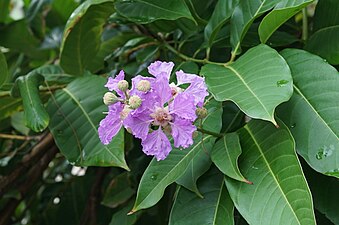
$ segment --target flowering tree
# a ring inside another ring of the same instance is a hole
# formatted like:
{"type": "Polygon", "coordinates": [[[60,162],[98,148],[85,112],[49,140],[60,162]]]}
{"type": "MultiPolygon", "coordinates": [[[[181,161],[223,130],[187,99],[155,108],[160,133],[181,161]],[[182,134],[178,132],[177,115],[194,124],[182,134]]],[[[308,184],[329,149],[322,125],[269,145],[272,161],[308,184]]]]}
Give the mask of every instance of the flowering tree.
{"type": "Polygon", "coordinates": [[[297,1],[277,0],[181,0],[175,1],[147,0],[31,0],[19,1],[2,0],[0,6],[0,225],[7,224],[168,224],[172,225],[277,224],[323,225],[339,223],[338,193],[339,183],[339,78],[337,69],[339,64],[339,4],[337,0],[301,0],[297,1]]]}

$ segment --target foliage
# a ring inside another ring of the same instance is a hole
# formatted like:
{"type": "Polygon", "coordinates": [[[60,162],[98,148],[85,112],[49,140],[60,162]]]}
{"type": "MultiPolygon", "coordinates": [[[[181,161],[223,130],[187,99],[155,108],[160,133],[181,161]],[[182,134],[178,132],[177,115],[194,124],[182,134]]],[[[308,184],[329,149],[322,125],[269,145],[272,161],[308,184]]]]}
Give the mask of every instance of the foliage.
{"type": "Polygon", "coordinates": [[[127,224],[193,224],[234,225],[291,224],[312,225],[339,224],[338,192],[339,180],[339,41],[339,4],[337,0],[297,0],[183,0],[173,1],[151,0],[20,0],[16,1],[2,0],[0,6],[0,224],[127,224]],[[128,82],[137,75],[149,76],[147,66],[155,60],[172,61],[176,65],[170,79],[175,82],[174,72],[180,70],[204,77],[210,94],[206,99],[207,118],[195,121],[198,128],[193,145],[186,149],[173,148],[166,160],[158,161],[143,154],[139,140],[122,129],[109,145],[103,145],[98,136],[98,126],[108,108],[102,102],[107,78],[124,69],[128,82]]]}

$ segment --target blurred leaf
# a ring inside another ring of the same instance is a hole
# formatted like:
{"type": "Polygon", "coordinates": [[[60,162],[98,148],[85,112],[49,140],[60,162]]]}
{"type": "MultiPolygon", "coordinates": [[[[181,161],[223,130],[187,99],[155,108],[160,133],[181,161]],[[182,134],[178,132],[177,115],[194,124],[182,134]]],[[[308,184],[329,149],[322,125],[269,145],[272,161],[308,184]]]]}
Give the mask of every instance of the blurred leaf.
{"type": "Polygon", "coordinates": [[[260,45],[249,50],[235,62],[226,66],[222,66],[210,64],[203,66],[200,74],[205,75],[207,87],[217,101],[221,101],[230,100],[236,103],[240,109],[250,117],[266,120],[276,124],[274,113],[275,107],[289,99],[293,92],[292,83],[292,79],[288,65],[280,55],[273,49],[265,45],[260,45]]]}
{"type": "Polygon", "coordinates": [[[140,212],[130,215],[127,215],[130,209],[133,205],[133,203],[131,200],[128,205],[113,214],[111,221],[109,225],[131,225],[135,224],[137,220],[140,215],[140,212]]]}
{"type": "Polygon", "coordinates": [[[219,31],[222,27],[228,20],[231,16],[235,7],[238,2],[238,0],[219,0],[207,25],[205,28],[204,32],[205,36],[205,40],[208,41],[210,47],[212,45],[219,31]]]}
{"type": "Polygon", "coordinates": [[[10,0],[3,0],[1,1],[0,2],[0,23],[5,22],[8,16],[10,7],[10,0]]]}
{"type": "Polygon", "coordinates": [[[236,180],[247,183],[250,183],[241,173],[238,167],[238,159],[242,152],[241,147],[239,142],[239,138],[237,133],[228,133],[222,138],[217,141],[213,147],[211,155],[211,158],[214,163],[219,169],[222,172],[226,175],[236,180]]]}
{"type": "MultiPolygon", "coordinates": [[[[200,151],[193,159],[186,170],[175,182],[183,186],[189,190],[196,193],[198,196],[203,197],[199,191],[196,183],[200,176],[202,176],[210,167],[212,163],[210,157],[210,153],[213,147],[214,142],[210,142],[206,143],[202,143],[203,151],[200,151]]],[[[203,121],[203,128],[209,131],[220,132],[221,126],[220,120],[222,109],[219,103],[213,100],[209,105],[208,110],[208,115],[203,121]]],[[[205,137],[199,133],[195,140],[200,141],[205,137]]]]}
{"type": "Polygon", "coordinates": [[[67,22],[65,29],[61,47],[60,62],[61,67],[68,73],[75,75],[82,75],[86,69],[95,72],[90,68],[97,67],[97,63],[103,64],[103,57],[99,61],[95,61],[101,47],[101,35],[103,31],[103,26],[108,18],[114,11],[113,0],[89,0],[80,5],[73,13],[67,22]]]}
{"type": "MultiPolygon", "coordinates": [[[[163,195],[166,187],[168,186],[178,179],[187,169],[193,165],[192,163],[200,153],[206,151],[203,146],[210,146],[215,142],[215,137],[208,135],[201,136],[201,134],[194,139],[194,144],[185,150],[181,150],[174,148],[166,159],[162,161],[157,161],[153,159],[142,176],[139,186],[135,203],[132,212],[135,212],[141,209],[149,208],[157,203],[163,195]]],[[[220,122],[221,110],[217,110],[216,114],[210,114],[214,119],[216,115],[220,119],[207,120],[209,117],[205,118],[206,124],[203,129],[212,129],[209,131],[217,132],[221,125],[220,122]]],[[[215,101],[211,106],[215,108],[215,101]]]]}
{"type": "Polygon", "coordinates": [[[311,190],[314,201],[315,208],[325,215],[325,216],[335,224],[339,224],[338,204],[339,198],[339,192],[338,194],[339,186],[339,180],[336,178],[328,177],[316,172],[312,169],[306,166],[306,168],[304,167],[305,174],[311,190]]]}
{"type": "Polygon", "coordinates": [[[205,198],[201,198],[184,188],[180,188],[175,199],[172,209],[170,217],[169,225],[184,225],[188,224],[201,225],[211,224],[216,225],[233,225],[234,221],[233,214],[234,206],[225,186],[224,177],[217,169],[213,168],[203,176],[199,182],[199,186],[204,197],[205,198]]]}
{"type": "Polygon", "coordinates": [[[14,97],[19,90],[19,92],[23,102],[24,111],[25,119],[25,125],[31,129],[36,132],[42,132],[48,126],[50,118],[40,98],[39,93],[39,85],[44,81],[44,77],[37,73],[32,73],[27,75],[20,77],[16,79],[15,84],[12,90],[12,94],[14,97]]]}
{"type": "Polygon", "coordinates": [[[90,76],[79,78],[70,83],[67,87],[60,90],[52,97],[48,105],[48,111],[51,115],[51,119],[49,127],[57,145],[61,151],[71,163],[82,166],[115,166],[128,169],[124,157],[124,133],[122,129],[109,145],[104,145],[100,142],[97,129],[100,121],[104,116],[103,112],[108,110],[101,100],[106,90],[104,87],[105,79],[101,77],[88,75],[90,76]]]}
{"type": "Polygon", "coordinates": [[[339,101],[339,76],[338,71],[319,57],[302,50],[292,49],[288,49],[281,52],[282,55],[286,60],[290,67],[294,82],[294,93],[291,100],[281,106],[278,111],[278,114],[291,129],[291,131],[296,141],[297,152],[309,163],[311,167],[320,172],[339,177],[339,141],[338,143],[339,135],[339,101]]]}
{"type": "Polygon", "coordinates": [[[323,28],[339,25],[339,16],[338,12],[339,8],[337,0],[318,0],[318,2],[316,6],[314,18],[313,23],[314,23],[313,30],[315,32],[323,28]]]}
{"type": "Polygon", "coordinates": [[[49,34],[45,36],[44,40],[40,47],[42,49],[56,49],[60,48],[61,44],[62,37],[63,33],[63,29],[60,27],[56,27],[52,29],[49,34]]]}
{"type": "MultiPolygon", "coordinates": [[[[134,195],[135,191],[135,190],[130,187],[130,182],[128,177],[129,173],[125,172],[119,175],[112,180],[106,190],[103,199],[101,203],[102,204],[109,207],[114,208],[126,202],[130,197],[134,195]]],[[[126,215],[128,212],[127,210],[126,215]]]]}
{"type": "Polygon", "coordinates": [[[273,10],[264,17],[260,24],[259,29],[259,33],[260,39],[262,43],[266,43],[270,36],[283,24],[289,19],[297,13],[303,8],[313,2],[313,0],[302,0],[294,1],[286,0],[282,0],[277,4],[273,10]]]}
{"type": "Polygon", "coordinates": [[[195,21],[189,10],[189,9],[184,0],[171,1],[153,0],[117,0],[115,3],[115,7],[118,13],[126,17],[130,20],[137,23],[149,23],[158,20],[162,19],[169,20],[175,20],[181,18],[187,18],[195,22],[195,21]]]}
{"type": "Polygon", "coordinates": [[[226,177],[226,185],[232,199],[237,209],[246,220],[250,224],[256,225],[269,224],[283,225],[288,224],[301,224],[310,225],[315,223],[311,193],[310,192],[294,149],[294,141],[288,129],[283,123],[279,122],[280,128],[278,129],[268,122],[257,120],[251,120],[246,126],[239,131],[240,140],[243,152],[239,159],[239,165],[243,175],[253,182],[253,185],[245,184],[226,177]]]}
{"type": "Polygon", "coordinates": [[[9,76],[7,65],[6,58],[2,52],[0,50],[0,88],[2,87],[4,83],[8,80],[9,76]]]}
{"type": "Polygon", "coordinates": [[[79,3],[78,2],[80,1],[72,0],[66,0],[68,1],[60,0],[53,0],[52,3],[52,11],[57,13],[64,23],[65,22],[68,20],[72,13],[77,7],[79,3]]]}
{"type": "Polygon", "coordinates": [[[34,19],[41,10],[43,7],[45,5],[51,2],[53,0],[32,0],[27,10],[26,15],[27,20],[30,22],[34,19]]]}
{"type": "Polygon", "coordinates": [[[22,112],[15,112],[11,117],[11,125],[18,131],[22,134],[27,135],[29,134],[30,129],[26,127],[24,121],[25,123],[24,113],[22,112]]]}
{"type": "Polygon", "coordinates": [[[76,78],[73,76],[65,73],[59,65],[45,65],[40,67],[39,67],[31,71],[30,73],[37,73],[42,75],[43,77],[44,75],[45,80],[51,83],[55,82],[56,83],[68,83],[74,80],[76,78]]]}
{"type": "MultiPolygon", "coordinates": [[[[18,111],[22,110],[22,99],[20,98],[14,98],[10,96],[0,96],[0,103],[1,101],[0,108],[0,121],[10,116],[14,113],[18,111]]],[[[0,93],[1,95],[1,91],[0,93]]]]}

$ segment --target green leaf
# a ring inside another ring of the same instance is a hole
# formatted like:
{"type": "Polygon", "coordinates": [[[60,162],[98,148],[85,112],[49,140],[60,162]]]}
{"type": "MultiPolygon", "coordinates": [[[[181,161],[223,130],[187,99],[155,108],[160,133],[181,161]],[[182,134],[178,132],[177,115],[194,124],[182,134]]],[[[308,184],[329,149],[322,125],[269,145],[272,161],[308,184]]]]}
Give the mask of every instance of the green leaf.
{"type": "Polygon", "coordinates": [[[223,103],[223,113],[222,118],[223,124],[222,126],[221,133],[233,132],[237,130],[244,125],[245,121],[245,116],[243,112],[232,102],[230,101],[228,101],[223,103]]]}
{"type": "Polygon", "coordinates": [[[201,74],[205,76],[208,88],[217,101],[221,101],[230,100],[236,103],[242,111],[251,117],[270,121],[276,125],[274,114],[275,107],[281,103],[286,101],[291,97],[293,89],[292,86],[292,79],[288,65],[282,57],[273,49],[265,45],[260,45],[249,50],[234,63],[226,66],[222,66],[210,64],[202,67],[201,74]]]}
{"type": "Polygon", "coordinates": [[[203,225],[209,224],[218,225],[233,225],[234,221],[233,214],[234,206],[225,186],[224,177],[217,169],[213,168],[203,176],[199,182],[199,186],[204,197],[203,199],[188,190],[180,188],[175,199],[170,216],[169,225],[188,225],[186,224],[203,225]]]}
{"type": "Polygon", "coordinates": [[[11,117],[11,124],[13,128],[18,131],[22,134],[27,135],[29,135],[30,129],[25,126],[24,123],[25,119],[24,118],[24,113],[22,112],[15,112],[11,117]]]}
{"type": "Polygon", "coordinates": [[[155,0],[117,0],[115,3],[115,7],[118,13],[126,17],[131,21],[138,23],[149,23],[158,20],[162,19],[167,20],[175,20],[181,18],[186,18],[191,20],[195,22],[195,21],[189,10],[189,9],[184,0],[169,1],[155,0]]]}
{"type": "Polygon", "coordinates": [[[315,13],[313,21],[314,24],[313,29],[314,32],[319,30],[323,28],[339,25],[339,14],[338,12],[339,8],[338,1],[336,0],[318,0],[318,2],[316,6],[315,13]]]}
{"type": "MultiPolygon", "coordinates": [[[[203,151],[206,155],[204,146],[212,146],[215,140],[215,137],[208,135],[203,135],[203,138],[200,133],[194,140],[194,144],[188,148],[181,150],[174,148],[166,159],[162,161],[157,161],[153,159],[142,176],[139,186],[135,203],[131,213],[138,211],[138,210],[148,208],[156,204],[164,194],[165,188],[177,180],[189,168],[189,170],[194,172],[193,168],[191,168],[196,162],[192,163],[203,151]]],[[[216,113],[210,114],[211,118],[215,118],[209,120],[207,116],[204,120],[210,122],[204,122],[204,129],[211,129],[211,130],[221,128],[220,120],[221,112],[221,105],[218,111],[216,107],[216,113]]],[[[215,103],[211,102],[210,107],[215,108],[215,103]]],[[[195,182],[197,178],[192,180],[195,182]]]]}
{"type": "Polygon", "coordinates": [[[266,43],[269,38],[280,26],[297,13],[303,8],[307,6],[309,4],[313,2],[313,0],[299,0],[295,1],[285,0],[281,0],[276,6],[273,10],[264,17],[260,24],[259,29],[259,33],[260,39],[262,43],[266,43]]]}
{"type": "Polygon", "coordinates": [[[7,65],[6,58],[2,52],[0,50],[0,89],[4,83],[8,80],[9,76],[7,65]]]}
{"type": "Polygon", "coordinates": [[[48,111],[51,115],[51,119],[49,127],[59,149],[71,163],[82,166],[115,166],[128,169],[124,157],[124,133],[122,129],[109,145],[104,145],[100,142],[97,129],[100,121],[104,116],[103,112],[108,110],[102,102],[102,97],[106,91],[104,87],[105,79],[101,77],[89,75],[85,77],[76,79],[65,88],[56,92],[56,94],[51,99],[48,105],[48,111]]]}
{"type": "Polygon", "coordinates": [[[0,22],[5,22],[8,16],[10,7],[10,0],[3,0],[1,1],[0,2],[0,22]]]}
{"type": "Polygon", "coordinates": [[[324,58],[330,63],[334,65],[338,65],[339,63],[339,25],[328,27],[319,30],[315,33],[310,38],[305,46],[305,49],[320,56],[324,58]]]}
{"type": "Polygon", "coordinates": [[[18,90],[22,99],[23,103],[25,119],[25,125],[31,129],[36,132],[42,132],[48,126],[50,118],[40,98],[39,93],[39,85],[44,81],[44,77],[37,73],[31,73],[25,76],[21,76],[15,80],[15,84],[12,90],[13,96],[18,90]]]}
{"type": "Polygon", "coordinates": [[[236,180],[251,184],[251,182],[246,179],[241,173],[238,167],[238,159],[242,152],[241,147],[239,142],[239,138],[237,133],[228,133],[222,138],[217,141],[212,149],[211,158],[213,162],[219,169],[221,171],[226,175],[236,180]]]}
{"type": "Polygon", "coordinates": [[[294,149],[294,141],[288,129],[283,123],[279,122],[280,128],[278,129],[268,122],[256,120],[251,120],[246,126],[239,131],[240,139],[243,152],[239,160],[240,169],[249,180],[253,181],[253,185],[251,185],[228,178],[226,180],[226,185],[230,195],[237,209],[249,224],[257,225],[268,224],[273,224],[280,225],[291,224],[310,225],[315,223],[311,193],[310,192],[294,149]]]}
{"type": "Polygon", "coordinates": [[[113,0],[89,0],[80,5],[72,14],[72,15],[67,22],[64,33],[61,50],[60,59],[60,65],[66,72],[75,75],[82,75],[85,70],[87,69],[94,72],[91,68],[96,68],[97,64],[103,65],[103,57],[100,57],[100,60],[96,59],[100,50],[101,44],[101,35],[103,30],[103,26],[108,18],[114,11],[113,0]]]}
{"type": "MultiPolygon", "coordinates": [[[[1,101],[0,110],[0,121],[10,116],[14,113],[18,111],[22,110],[23,106],[22,105],[22,99],[20,98],[14,98],[10,96],[0,96],[0,103],[1,101]]],[[[1,95],[1,91],[0,93],[1,95]]]]}
{"type": "Polygon", "coordinates": [[[219,31],[225,23],[229,20],[238,1],[239,0],[230,0],[232,1],[226,0],[219,0],[215,7],[215,8],[211,17],[204,31],[205,39],[209,44],[210,47],[213,43],[219,31]]]}
{"type": "Polygon", "coordinates": [[[236,54],[240,52],[240,44],[249,28],[255,19],[271,9],[281,0],[250,0],[252,1],[244,0],[239,0],[239,4],[235,8],[231,18],[231,43],[233,51],[236,54]]]}
{"type": "Polygon", "coordinates": [[[138,212],[132,215],[127,215],[129,211],[129,209],[133,206],[133,202],[131,200],[128,205],[113,214],[111,221],[109,225],[132,225],[136,223],[138,218],[139,216],[140,218],[140,213],[138,212]]]}
{"type": "MultiPolygon", "coordinates": [[[[206,143],[202,143],[202,148],[205,150],[199,152],[190,163],[188,167],[184,173],[180,177],[180,178],[176,180],[176,183],[183,186],[188,189],[197,194],[198,196],[203,197],[200,192],[198,188],[196,183],[199,177],[203,175],[210,167],[212,163],[210,157],[210,153],[213,147],[214,142],[210,142],[206,143]]],[[[208,110],[208,117],[205,118],[203,122],[203,129],[214,132],[219,133],[221,128],[220,115],[222,113],[222,109],[219,103],[213,100],[209,105],[208,110]]],[[[197,141],[201,141],[204,136],[200,134],[194,139],[197,141]]]]}
{"type": "Polygon", "coordinates": [[[338,119],[339,105],[338,101],[339,97],[339,76],[338,71],[319,57],[302,50],[292,49],[288,49],[281,52],[291,69],[294,81],[294,94],[291,99],[278,110],[278,114],[290,128],[295,139],[298,153],[306,160],[311,167],[319,172],[334,176],[339,177],[339,126],[338,119]]]}
{"type": "Polygon", "coordinates": [[[339,224],[338,204],[339,200],[339,196],[338,192],[339,188],[339,181],[337,178],[325,176],[321,174],[316,172],[309,167],[305,166],[304,168],[305,174],[311,190],[314,201],[314,205],[316,209],[322,213],[330,220],[335,224],[339,224]]]}

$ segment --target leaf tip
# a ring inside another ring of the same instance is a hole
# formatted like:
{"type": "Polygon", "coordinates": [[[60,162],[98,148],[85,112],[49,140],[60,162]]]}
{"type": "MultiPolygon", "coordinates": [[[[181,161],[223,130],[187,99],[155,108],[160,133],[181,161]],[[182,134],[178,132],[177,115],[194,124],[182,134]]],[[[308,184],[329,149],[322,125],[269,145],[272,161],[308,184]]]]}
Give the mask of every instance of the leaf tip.
{"type": "Polygon", "coordinates": [[[133,208],[132,210],[127,213],[128,216],[134,214],[137,210],[133,208]]]}
{"type": "Polygon", "coordinates": [[[253,185],[253,182],[250,181],[246,179],[245,178],[244,182],[250,185],[253,185]]]}

